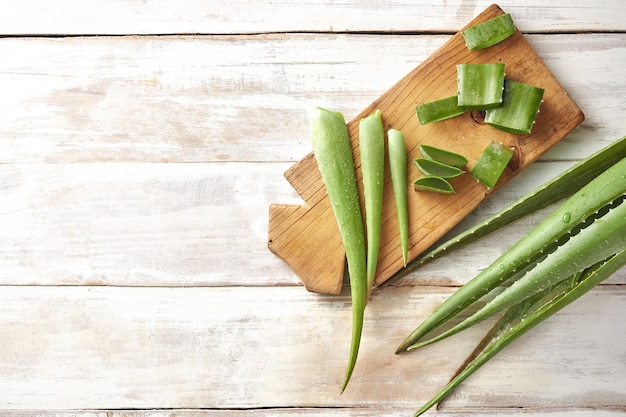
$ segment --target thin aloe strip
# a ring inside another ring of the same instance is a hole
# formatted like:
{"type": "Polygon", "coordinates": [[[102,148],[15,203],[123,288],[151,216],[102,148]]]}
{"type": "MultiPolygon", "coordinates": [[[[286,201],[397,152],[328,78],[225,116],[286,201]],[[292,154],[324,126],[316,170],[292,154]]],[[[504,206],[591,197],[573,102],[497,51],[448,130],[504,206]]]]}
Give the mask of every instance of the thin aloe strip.
{"type": "Polygon", "coordinates": [[[446,195],[455,193],[455,191],[451,184],[445,179],[440,177],[434,176],[427,176],[416,179],[413,184],[415,190],[418,191],[432,192],[446,195]]]}
{"type": "Polygon", "coordinates": [[[493,18],[478,24],[474,25],[467,29],[461,32],[465,40],[468,50],[478,50],[487,48],[501,42],[511,36],[516,31],[511,15],[507,13],[493,18]]]}
{"type": "Polygon", "coordinates": [[[467,158],[460,154],[444,149],[439,148],[429,145],[423,144],[419,146],[419,150],[423,157],[425,158],[451,166],[459,168],[463,168],[468,162],[467,158]]]}
{"type": "MultiPolygon", "coordinates": [[[[623,250],[626,246],[626,205],[620,197],[616,207],[612,207],[607,213],[596,219],[589,225],[570,238],[556,250],[518,279],[509,287],[499,294],[474,314],[452,328],[433,338],[411,345],[408,349],[413,349],[430,344],[448,337],[472,326],[536,294],[554,285],[572,275],[610,257],[623,250]]],[[[626,175],[626,164],[624,172],[626,175]]]]}
{"type": "Polygon", "coordinates": [[[496,287],[510,278],[528,265],[528,261],[533,259],[552,243],[557,241],[581,222],[626,192],[625,172],[626,168],[626,157],[606,170],[575,193],[537,226],[473,279],[469,281],[447,299],[403,341],[397,350],[398,354],[438,327],[496,287]]]}
{"type": "Polygon", "coordinates": [[[388,139],[388,154],[391,177],[398,222],[400,240],[404,266],[406,266],[408,259],[408,241],[409,229],[407,193],[407,155],[404,135],[398,129],[389,129],[387,133],[388,139]]]}
{"type": "Polygon", "coordinates": [[[498,106],[487,110],[484,121],[487,124],[498,129],[515,134],[527,134],[531,133],[543,99],[544,89],[527,84],[510,80],[504,80],[504,91],[502,97],[502,103],[498,106]]]}
{"type": "Polygon", "coordinates": [[[415,413],[416,417],[422,414],[433,406],[439,403],[458,386],[483,365],[507,346],[536,326],[588,292],[626,264],[626,251],[623,250],[608,259],[580,272],[548,289],[510,308],[483,340],[455,376],[446,386],[415,413]]]}
{"type": "Polygon", "coordinates": [[[314,153],[339,229],[346,254],[351,289],[352,307],[352,321],[351,344],[347,369],[341,392],[345,390],[355,366],[360,346],[367,292],[366,261],[366,243],[357,185],[354,161],[348,132],[343,114],[312,106],[309,110],[309,126],[314,153]]]}
{"type": "Polygon", "coordinates": [[[389,281],[397,279],[440,257],[477,240],[523,217],[555,203],[560,200],[569,196],[585,185],[599,174],[626,156],[626,136],[593,154],[566,170],[532,192],[522,197],[489,218],[451,238],[409,263],[405,269],[394,275],[389,281]]]}
{"type": "Polygon", "coordinates": [[[384,164],[385,159],[384,150],[384,131],[380,111],[376,109],[374,113],[360,120],[359,127],[359,145],[365,205],[367,248],[367,288],[368,298],[375,279],[380,242],[381,225],[383,202],[384,164]]]}
{"type": "Polygon", "coordinates": [[[413,160],[417,167],[424,175],[431,176],[436,176],[442,178],[454,178],[464,173],[462,169],[429,159],[425,158],[418,158],[413,160]]]}
{"type": "Polygon", "coordinates": [[[510,161],[514,153],[514,149],[505,146],[498,142],[490,141],[481,154],[478,160],[472,170],[471,175],[478,181],[484,185],[490,190],[494,188],[510,161]]]}
{"type": "Polygon", "coordinates": [[[505,63],[491,63],[471,64],[457,64],[457,84],[458,88],[457,99],[457,105],[466,109],[484,110],[490,108],[495,107],[501,104],[503,95],[505,74],[505,63]]]}
{"type": "Polygon", "coordinates": [[[457,95],[444,98],[424,103],[416,107],[416,113],[420,124],[423,125],[430,123],[446,120],[460,115],[465,112],[465,108],[458,105],[458,100],[457,95]]]}

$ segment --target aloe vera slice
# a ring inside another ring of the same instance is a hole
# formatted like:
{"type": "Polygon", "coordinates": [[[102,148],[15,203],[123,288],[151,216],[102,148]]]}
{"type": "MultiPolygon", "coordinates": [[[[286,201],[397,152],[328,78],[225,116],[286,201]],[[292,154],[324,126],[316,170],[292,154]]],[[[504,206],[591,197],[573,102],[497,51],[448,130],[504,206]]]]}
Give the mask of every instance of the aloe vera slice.
{"type": "Polygon", "coordinates": [[[408,259],[408,247],[409,239],[407,191],[407,157],[406,146],[403,133],[398,130],[394,129],[388,129],[388,152],[391,178],[397,214],[399,231],[403,260],[404,266],[406,266],[408,259]]]}
{"type": "Polygon", "coordinates": [[[475,165],[470,174],[478,181],[490,189],[494,187],[501,176],[513,155],[515,149],[507,147],[500,143],[491,141],[484,150],[475,165]]]}
{"type": "Polygon", "coordinates": [[[424,158],[418,158],[414,159],[414,163],[423,174],[427,176],[434,176],[444,178],[453,178],[459,176],[465,172],[459,168],[441,163],[436,161],[424,158]]]}
{"type": "Polygon", "coordinates": [[[544,89],[527,84],[510,80],[505,80],[504,85],[503,101],[500,106],[487,110],[486,115],[484,120],[486,124],[504,131],[515,134],[530,134],[542,102],[544,93],[544,89]]]}
{"type": "Polygon", "coordinates": [[[505,63],[485,63],[483,64],[461,64],[457,65],[457,81],[458,87],[457,102],[458,106],[468,109],[482,110],[498,106],[502,103],[503,95],[505,72],[505,63]]]}
{"type": "Polygon", "coordinates": [[[465,112],[465,108],[459,106],[457,95],[425,103],[416,107],[416,111],[418,119],[421,125],[444,120],[463,114],[465,112]]]}
{"type": "Polygon", "coordinates": [[[451,194],[455,193],[455,192],[451,184],[445,179],[440,177],[434,176],[426,176],[418,179],[413,183],[415,191],[424,191],[433,192],[441,194],[451,194]]]}
{"type": "Polygon", "coordinates": [[[459,168],[463,167],[469,162],[464,156],[454,152],[447,150],[428,145],[420,145],[419,148],[420,153],[426,158],[435,161],[451,166],[459,168]]]}
{"type": "Polygon", "coordinates": [[[494,45],[504,40],[512,35],[516,30],[510,14],[506,13],[473,26],[461,32],[465,40],[468,50],[475,50],[484,49],[494,45]]]}

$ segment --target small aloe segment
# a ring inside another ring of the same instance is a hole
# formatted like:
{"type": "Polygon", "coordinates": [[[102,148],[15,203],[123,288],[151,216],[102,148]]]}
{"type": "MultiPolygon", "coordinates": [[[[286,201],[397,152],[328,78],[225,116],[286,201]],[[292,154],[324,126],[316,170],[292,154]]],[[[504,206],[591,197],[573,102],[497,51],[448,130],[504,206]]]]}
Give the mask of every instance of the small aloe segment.
{"type": "Polygon", "coordinates": [[[530,134],[541,105],[544,93],[544,89],[534,86],[511,80],[505,80],[504,84],[503,101],[501,105],[486,111],[484,122],[491,126],[504,131],[515,134],[530,134]]]}
{"type": "Polygon", "coordinates": [[[457,102],[458,106],[468,109],[484,110],[490,108],[495,107],[500,105],[503,99],[503,94],[505,74],[505,63],[485,63],[483,64],[461,64],[457,65],[457,70],[458,98],[457,102]]]}
{"type": "Polygon", "coordinates": [[[471,172],[471,175],[478,181],[484,185],[489,189],[491,189],[495,186],[505,169],[513,155],[514,149],[507,147],[500,143],[492,141],[489,143],[482,153],[471,172]]]}
{"type": "Polygon", "coordinates": [[[623,250],[610,258],[582,271],[531,297],[511,307],[507,311],[480,343],[450,382],[437,394],[420,408],[415,414],[416,417],[422,414],[436,404],[441,402],[446,396],[489,360],[518,338],[592,289],[626,264],[626,250],[623,250]]]}
{"type": "Polygon", "coordinates": [[[444,178],[454,178],[464,173],[464,171],[457,167],[449,165],[429,159],[423,158],[418,158],[414,160],[414,162],[420,171],[425,175],[430,176],[434,176],[444,178]]]}
{"type": "Polygon", "coordinates": [[[416,111],[418,119],[421,125],[424,125],[429,123],[441,121],[461,115],[465,112],[465,108],[459,106],[457,95],[452,96],[432,101],[422,104],[416,107],[416,111]]]}
{"type": "Polygon", "coordinates": [[[384,131],[380,111],[377,110],[372,114],[360,120],[359,129],[359,145],[365,205],[367,248],[367,283],[368,295],[372,288],[376,273],[380,241],[383,200],[384,168],[384,131]]]}
{"type": "Polygon", "coordinates": [[[404,266],[406,266],[408,259],[408,237],[409,233],[408,220],[407,185],[407,156],[404,135],[399,130],[393,129],[389,129],[387,134],[388,136],[388,153],[391,177],[397,214],[400,239],[404,266]]]}
{"type": "Polygon", "coordinates": [[[415,191],[425,191],[437,193],[442,194],[451,194],[455,193],[454,189],[450,183],[445,179],[440,177],[432,176],[426,176],[418,179],[413,183],[415,191]]]}
{"type": "MultiPolygon", "coordinates": [[[[527,269],[539,260],[556,241],[555,253],[565,251],[560,255],[548,254],[546,260],[552,258],[558,261],[555,265],[562,265],[568,262],[566,257],[576,255],[568,250],[578,252],[581,262],[589,262],[607,252],[615,245],[619,247],[625,225],[623,212],[626,208],[624,204],[613,207],[612,203],[622,197],[626,192],[626,157],[607,169],[576,192],[531,231],[473,279],[469,281],[447,299],[403,341],[396,352],[400,352],[415,344],[426,335],[446,322],[454,316],[501,284],[527,269]],[[601,213],[601,217],[583,231],[590,240],[570,238],[566,237],[579,227],[581,223],[597,212],[601,213]],[[593,242],[605,236],[610,248],[603,248],[601,253],[589,245],[593,242]],[[601,210],[606,207],[610,208],[610,216],[601,210]],[[566,244],[570,243],[565,250],[558,246],[564,245],[563,236],[566,244]],[[601,232],[602,236],[593,236],[594,232],[601,232]]],[[[558,271],[554,272],[548,268],[545,277],[558,277],[558,271]]],[[[588,266],[580,264],[579,269],[588,266]]]]}
{"type": "Polygon", "coordinates": [[[510,37],[516,30],[510,14],[504,14],[473,26],[461,32],[465,40],[468,50],[475,50],[484,49],[494,45],[510,37]]]}
{"type": "Polygon", "coordinates": [[[309,128],[315,157],[335,216],[346,254],[352,299],[352,325],[351,344],[348,364],[342,390],[344,391],[351,377],[358,355],[363,325],[364,313],[367,297],[366,254],[366,243],[356,179],[355,167],[350,140],[344,117],[341,113],[327,110],[319,107],[310,107],[309,112],[309,128]]]}
{"type": "Polygon", "coordinates": [[[428,145],[420,145],[419,148],[420,153],[426,158],[435,161],[451,166],[459,168],[463,167],[469,162],[464,156],[454,152],[447,150],[428,145]]]}

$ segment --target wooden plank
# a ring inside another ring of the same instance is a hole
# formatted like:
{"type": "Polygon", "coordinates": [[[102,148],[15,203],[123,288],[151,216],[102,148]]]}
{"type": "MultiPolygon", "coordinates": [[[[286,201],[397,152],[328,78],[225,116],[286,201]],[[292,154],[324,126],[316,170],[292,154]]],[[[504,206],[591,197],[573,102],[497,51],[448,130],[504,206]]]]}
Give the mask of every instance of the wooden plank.
{"type": "MultiPolygon", "coordinates": [[[[0,163],[40,162],[127,162],[296,161],[311,151],[306,115],[307,104],[318,104],[341,111],[350,119],[448,40],[446,36],[304,35],[285,35],[225,37],[108,37],[52,39],[0,38],[0,54],[8,58],[0,61],[0,85],[4,91],[0,102],[8,111],[0,113],[0,163]]],[[[626,34],[527,35],[532,46],[587,116],[583,124],[546,155],[551,159],[579,159],[623,136],[626,131],[626,119],[614,116],[623,110],[623,98],[626,94],[621,68],[626,59],[626,34]]]]}
{"type": "MultiPolygon", "coordinates": [[[[241,163],[224,162],[207,164],[97,163],[53,164],[0,164],[0,285],[108,285],[143,286],[300,285],[299,280],[287,266],[267,249],[268,207],[272,201],[298,205],[302,202],[281,175],[290,163],[241,163]]],[[[546,211],[521,221],[485,240],[476,243],[403,279],[399,285],[460,285],[479,272],[503,250],[522,236],[545,215],[546,211]]],[[[513,184],[500,190],[466,219],[459,227],[465,227],[488,216],[569,167],[573,162],[542,162],[516,177],[513,184]]],[[[611,282],[626,283],[626,270],[615,274],[611,282]]]]}
{"type": "MultiPolygon", "coordinates": [[[[466,2],[459,0],[442,2],[430,0],[401,0],[392,2],[356,1],[330,2],[326,0],[309,0],[305,2],[276,1],[224,0],[203,1],[199,0],[178,1],[175,5],[165,0],[151,0],[140,2],[114,2],[98,0],[87,3],[75,0],[61,0],[51,3],[34,0],[3,2],[0,8],[0,26],[2,34],[33,35],[133,34],[214,33],[253,33],[303,31],[323,32],[362,31],[391,32],[412,31],[416,32],[441,31],[455,32],[489,5],[489,1],[466,2]]],[[[582,0],[554,3],[537,0],[513,1],[505,0],[498,3],[504,8],[510,9],[518,26],[524,31],[544,32],[549,31],[613,31],[623,29],[623,20],[626,10],[622,2],[607,0],[591,2],[582,0]]]]}
{"type": "MultiPolygon", "coordinates": [[[[381,113],[384,130],[394,128],[403,132],[408,154],[407,173],[412,178],[423,176],[411,161],[419,155],[418,146],[425,144],[456,152],[468,158],[467,172],[471,172],[484,149],[492,142],[500,143],[514,150],[513,157],[494,188],[499,188],[530,165],[585,120],[583,113],[552,74],[519,31],[503,41],[482,51],[469,51],[460,32],[347,123],[355,163],[357,184],[363,201],[359,148],[359,124],[361,119],[377,111],[381,113]],[[509,134],[476,121],[482,117],[477,112],[469,111],[458,117],[438,123],[420,125],[415,114],[416,105],[448,97],[457,93],[457,65],[467,63],[479,64],[499,62],[506,66],[507,79],[540,87],[546,91],[531,135],[509,134]]],[[[310,153],[286,172],[286,178],[305,201],[305,206],[272,205],[270,210],[268,247],[291,267],[309,291],[332,294],[339,292],[345,268],[345,254],[341,237],[314,156],[310,153]]],[[[431,246],[490,195],[490,191],[469,175],[462,175],[451,181],[456,191],[453,198],[441,194],[413,192],[411,179],[408,183],[408,209],[411,214],[408,233],[408,261],[414,259],[431,246]]],[[[375,282],[380,285],[403,267],[394,198],[385,198],[383,202],[380,236],[380,246],[375,282]]],[[[493,4],[465,27],[469,27],[505,13],[493,4]]],[[[384,195],[393,196],[389,174],[384,179],[384,195]]]]}
{"type": "Polygon", "coordinates": [[[300,201],[282,178],[282,172],[288,165],[228,163],[202,164],[48,164],[0,165],[0,280],[0,284],[37,285],[254,285],[296,284],[297,280],[284,264],[267,251],[267,208],[274,198],[300,201]],[[261,281],[251,271],[263,272],[261,281]]]}
{"type": "MultiPolygon", "coordinates": [[[[310,407],[366,407],[365,416],[380,410],[416,409],[443,384],[488,327],[483,325],[419,352],[399,356],[392,354],[396,344],[452,290],[445,288],[392,288],[373,297],[368,306],[361,358],[349,389],[340,397],[339,390],[349,346],[350,303],[348,294],[338,297],[316,297],[295,287],[237,288],[5,287],[0,293],[0,325],[6,337],[0,338],[0,408],[5,410],[158,409],[202,409],[310,407]]],[[[626,408],[626,364],[618,359],[624,356],[623,335],[626,329],[622,316],[626,287],[618,286],[597,288],[509,347],[465,382],[446,404],[447,410],[472,410],[526,407],[542,410],[597,409],[607,411],[626,408]]]]}

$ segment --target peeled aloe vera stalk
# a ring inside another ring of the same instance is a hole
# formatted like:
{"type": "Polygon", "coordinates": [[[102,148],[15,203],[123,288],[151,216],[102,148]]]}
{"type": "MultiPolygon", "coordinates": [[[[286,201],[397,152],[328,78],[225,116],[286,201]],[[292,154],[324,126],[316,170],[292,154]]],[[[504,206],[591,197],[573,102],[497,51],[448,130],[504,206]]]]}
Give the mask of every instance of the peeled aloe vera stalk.
{"type": "MultiPolygon", "coordinates": [[[[626,157],[606,170],[574,194],[531,231],[473,279],[468,282],[446,300],[401,343],[397,353],[416,343],[426,335],[443,324],[478,299],[528,266],[528,262],[540,255],[547,247],[565,235],[594,213],[606,206],[626,192],[626,157]]],[[[613,227],[618,228],[624,227],[624,218],[618,217],[613,227]]],[[[597,229],[599,223],[588,226],[587,235],[597,229]]],[[[587,249],[583,243],[583,251],[587,249]]]]}
{"type": "Polygon", "coordinates": [[[475,50],[484,49],[494,45],[510,37],[516,30],[510,14],[504,14],[475,25],[461,32],[465,40],[467,48],[471,50],[475,50]]]}
{"type": "Polygon", "coordinates": [[[459,106],[457,95],[452,96],[422,104],[416,107],[416,114],[421,125],[444,120],[463,114],[465,112],[465,108],[459,106]]]}
{"type": "Polygon", "coordinates": [[[510,223],[525,216],[550,205],[574,193],[602,172],[626,156],[626,136],[600,150],[563,172],[529,194],[522,197],[489,218],[442,243],[428,252],[410,262],[405,269],[394,275],[389,281],[397,279],[435,259],[440,257],[493,232],[510,223]]]}
{"type": "Polygon", "coordinates": [[[514,150],[492,140],[483,151],[470,174],[489,189],[493,188],[501,176],[513,155],[514,150]]]}
{"type": "Polygon", "coordinates": [[[505,75],[505,63],[485,63],[483,64],[461,64],[457,65],[457,81],[458,87],[457,102],[458,106],[468,109],[484,110],[490,108],[498,106],[502,103],[505,75]]]}
{"type": "Polygon", "coordinates": [[[502,104],[486,111],[484,122],[491,126],[510,133],[517,134],[527,134],[531,133],[536,117],[539,112],[543,97],[544,89],[523,83],[510,80],[505,80],[502,104]]]}
{"type": "Polygon", "coordinates": [[[545,320],[585,294],[597,285],[608,278],[626,264],[626,249],[607,259],[575,275],[510,308],[485,337],[470,356],[466,362],[451,381],[437,394],[420,408],[415,414],[416,417],[422,414],[436,404],[441,402],[446,396],[489,360],[518,338],[545,320]]]}

